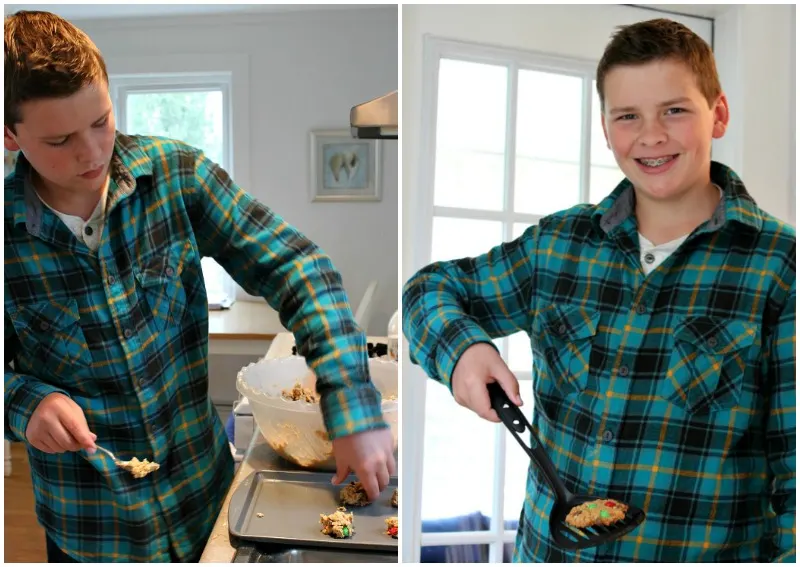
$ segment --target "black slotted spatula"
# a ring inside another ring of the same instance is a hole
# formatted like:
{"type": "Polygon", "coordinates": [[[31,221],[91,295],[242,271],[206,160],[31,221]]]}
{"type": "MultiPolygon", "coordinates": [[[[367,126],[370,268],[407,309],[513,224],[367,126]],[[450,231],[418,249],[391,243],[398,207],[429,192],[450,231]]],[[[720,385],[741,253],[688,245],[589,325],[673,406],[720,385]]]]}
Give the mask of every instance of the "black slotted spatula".
{"type": "Polygon", "coordinates": [[[599,525],[586,528],[575,528],[566,523],[567,516],[573,508],[585,502],[600,499],[596,496],[571,494],[559,477],[557,470],[533,431],[530,424],[520,409],[512,403],[499,384],[495,382],[488,385],[491,406],[495,410],[502,421],[540,470],[555,494],[555,501],[550,515],[549,524],[552,539],[557,546],[564,549],[574,550],[590,548],[613,541],[630,532],[644,521],[645,515],[643,510],[629,505],[623,520],[608,526],[599,525]],[[519,435],[527,430],[530,434],[532,446],[528,445],[519,435]]]}

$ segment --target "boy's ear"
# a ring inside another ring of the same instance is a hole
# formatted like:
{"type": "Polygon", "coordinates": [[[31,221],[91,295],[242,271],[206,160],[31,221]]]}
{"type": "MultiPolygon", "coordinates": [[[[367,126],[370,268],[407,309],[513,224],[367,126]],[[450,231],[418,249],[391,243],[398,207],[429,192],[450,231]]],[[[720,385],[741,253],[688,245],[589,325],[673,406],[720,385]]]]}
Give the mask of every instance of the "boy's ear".
{"type": "Polygon", "coordinates": [[[713,107],[714,121],[712,132],[712,137],[717,139],[723,137],[727,129],[730,117],[728,104],[726,96],[722,92],[717,99],[713,107]]]}
{"type": "Polygon", "coordinates": [[[13,152],[19,151],[20,148],[16,141],[16,137],[11,132],[8,127],[4,125],[4,146],[6,150],[13,152]]]}

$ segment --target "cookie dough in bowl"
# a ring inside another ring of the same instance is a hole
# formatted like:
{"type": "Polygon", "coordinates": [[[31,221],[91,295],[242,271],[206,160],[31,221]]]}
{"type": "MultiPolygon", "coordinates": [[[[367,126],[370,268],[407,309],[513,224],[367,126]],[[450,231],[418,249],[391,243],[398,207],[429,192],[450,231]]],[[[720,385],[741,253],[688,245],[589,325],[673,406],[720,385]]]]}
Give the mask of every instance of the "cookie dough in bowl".
{"type": "MultiPolygon", "coordinates": [[[[237,390],[249,400],[254,418],[268,445],[279,455],[290,462],[305,469],[328,471],[336,471],[331,442],[325,430],[319,400],[309,393],[306,378],[310,371],[304,358],[299,355],[275,359],[262,359],[241,369],[237,377],[237,390]]],[[[398,365],[395,361],[371,357],[368,362],[371,380],[381,394],[384,419],[390,426],[396,450],[398,433],[398,365]]]]}

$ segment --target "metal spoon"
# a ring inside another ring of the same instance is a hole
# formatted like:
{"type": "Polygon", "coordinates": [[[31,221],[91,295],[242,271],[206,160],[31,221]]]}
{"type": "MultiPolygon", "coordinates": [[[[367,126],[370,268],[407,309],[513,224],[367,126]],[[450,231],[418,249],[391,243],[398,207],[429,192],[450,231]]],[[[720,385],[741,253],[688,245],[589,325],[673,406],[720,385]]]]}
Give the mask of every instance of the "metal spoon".
{"type": "Polygon", "coordinates": [[[160,464],[148,462],[146,458],[143,462],[136,459],[129,461],[124,461],[119,459],[110,451],[99,445],[95,444],[96,448],[110,457],[118,467],[128,471],[136,478],[142,478],[148,474],[160,468],[160,464]]]}

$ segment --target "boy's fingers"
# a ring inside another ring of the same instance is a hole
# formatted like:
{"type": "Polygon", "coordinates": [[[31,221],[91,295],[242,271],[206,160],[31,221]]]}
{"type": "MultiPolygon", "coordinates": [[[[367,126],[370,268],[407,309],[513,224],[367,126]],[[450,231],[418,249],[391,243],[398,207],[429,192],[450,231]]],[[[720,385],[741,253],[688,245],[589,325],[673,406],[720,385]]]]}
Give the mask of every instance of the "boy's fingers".
{"type": "Polygon", "coordinates": [[[390,480],[390,476],[388,467],[388,463],[380,465],[377,475],[379,493],[383,492],[383,491],[389,484],[390,480]]]}
{"type": "Polygon", "coordinates": [[[79,446],[75,450],[79,450],[80,448],[95,449],[95,438],[89,429],[85,419],[81,411],[77,416],[75,414],[67,415],[61,415],[60,420],[64,428],[74,439],[79,446]]]}
{"type": "Polygon", "coordinates": [[[519,383],[515,376],[510,371],[504,363],[499,363],[493,370],[493,376],[500,385],[510,400],[519,406],[523,405],[523,402],[519,392],[519,383]]]}
{"type": "Polygon", "coordinates": [[[76,451],[80,449],[79,445],[67,429],[62,426],[60,422],[56,422],[49,430],[49,439],[50,445],[58,449],[58,452],[71,451],[76,451]]]}
{"type": "Polygon", "coordinates": [[[379,486],[377,476],[375,472],[370,472],[364,471],[363,473],[358,475],[359,479],[367,494],[369,501],[373,501],[377,500],[380,494],[379,486]]]}
{"type": "Polygon", "coordinates": [[[349,474],[350,470],[348,465],[343,462],[336,461],[337,469],[335,474],[332,480],[332,484],[337,485],[341,484],[346,479],[349,474]]]}
{"type": "Polygon", "coordinates": [[[498,423],[501,421],[491,406],[487,385],[485,382],[481,382],[474,385],[470,397],[471,401],[470,408],[482,418],[492,422],[498,423]]]}

